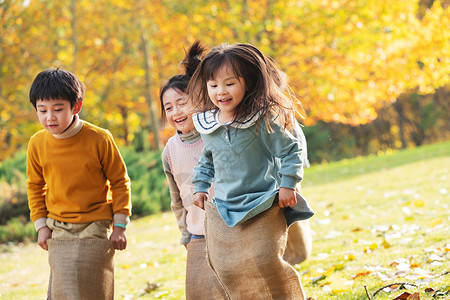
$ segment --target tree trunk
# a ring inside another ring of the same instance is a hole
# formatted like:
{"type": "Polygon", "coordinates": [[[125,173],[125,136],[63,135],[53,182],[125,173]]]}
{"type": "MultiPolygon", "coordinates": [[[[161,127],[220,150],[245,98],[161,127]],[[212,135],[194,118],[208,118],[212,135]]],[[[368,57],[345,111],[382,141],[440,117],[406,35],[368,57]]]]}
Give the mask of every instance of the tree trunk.
{"type": "Polygon", "coordinates": [[[153,98],[151,92],[151,88],[152,84],[150,75],[152,64],[148,47],[148,39],[146,34],[142,28],[141,31],[141,35],[142,47],[144,58],[145,82],[145,96],[147,104],[149,109],[150,115],[150,122],[149,126],[154,138],[153,139],[153,146],[152,148],[159,151],[161,147],[160,146],[160,141],[158,127],[153,102],[153,98]]]}
{"type": "Polygon", "coordinates": [[[400,101],[400,99],[396,99],[398,100],[394,103],[394,108],[397,113],[398,117],[399,135],[401,143],[401,148],[404,149],[408,146],[406,145],[405,134],[404,121],[403,110],[400,101]]]}
{"type": "Polygon", "coordinates": [[[71,16],[72,39],[73,47],[73,52],[72,73],[77,74],[77,58],[78,52],[77,31],[76,27],[77,23],[76,10],[76,0],[71,0],[70,6],[71,16]]]}

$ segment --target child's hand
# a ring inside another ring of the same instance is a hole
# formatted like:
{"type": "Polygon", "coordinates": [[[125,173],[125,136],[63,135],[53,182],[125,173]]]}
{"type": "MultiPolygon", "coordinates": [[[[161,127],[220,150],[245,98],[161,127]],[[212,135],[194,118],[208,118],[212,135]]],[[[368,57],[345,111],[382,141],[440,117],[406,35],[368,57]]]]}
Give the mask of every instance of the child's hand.
{"type": "Polygon", "coordinates": [[[126,229],[121,227],[115,226],[113,227],[113,231],[110,237],[110,239],[113,244],[114,249],[118,250],[122,250],[126,249],[127,244],[126,229]]]}
{"type": "Polygon", "coordinates": [[[294,190],[287,188],[280,188],[279,193],[279,206],[282,207],[290,206],[290,207],[294,206],[297,202],[295,192],[294,190]]]}
{"type": "Polygon", "coordinates": [[[208,194],[201,192],[197,192],[199,193],[194,194],[193,200],[193,204],[197,206],[202,209],[204,209],[204,202],[207,201],[208,194]]]}
{"type": "Polygon", "coordinates": [[[48,251],[48,247],[47,242],[48,239],[51,239],[52,235],[52,232],[49,227],[45,226],[41,228],[40,228],[38,232],[38,240],[37,242],[39,246],[43,249],[48,251]]]}

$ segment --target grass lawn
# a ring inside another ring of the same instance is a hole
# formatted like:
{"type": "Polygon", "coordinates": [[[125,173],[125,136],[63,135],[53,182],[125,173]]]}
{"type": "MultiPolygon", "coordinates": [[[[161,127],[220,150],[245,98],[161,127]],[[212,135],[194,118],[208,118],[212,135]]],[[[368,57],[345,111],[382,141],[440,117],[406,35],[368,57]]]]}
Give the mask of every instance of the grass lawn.
{"type": "MultiPolygon", "coordinates": [[[[365,286],[372,299],[393,299],[405,292],[411,293],[418,292],[421,299],[446,299],[435,297],[448,291],[450,284],[449,264],[450,254],[449,224],[450,218],[450,141],[414,149],[314,166],[306,171],[302,191],[317,214],[310,220],[313,232],[313,255],[305,262],[294,267],[300,272],[307,295],[317,300],[328,299],[369,299],[366,293],[365,286]],[[386,288],[373,295],[378,289],[394,283],[407,283],[406,289],[386,288]]],[[[170,212],[133,220],[128,229],[128,250],[116,253],[116,299],[184,299],[184,275],[186,252],[178,243],[179,235],[174,218],[170,212]]],[[[0,299],[45,299],[49,271],[46,252],[33,243],[0,246],[0,299]]]]}

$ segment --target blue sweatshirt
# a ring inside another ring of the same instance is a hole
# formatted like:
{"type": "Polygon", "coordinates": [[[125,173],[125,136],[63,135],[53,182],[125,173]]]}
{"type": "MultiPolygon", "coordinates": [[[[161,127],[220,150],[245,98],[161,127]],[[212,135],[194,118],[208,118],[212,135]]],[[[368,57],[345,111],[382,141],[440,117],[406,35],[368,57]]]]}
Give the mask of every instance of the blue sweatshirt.
{"type": "MultiPolygon", "coordinates": [[[[259,115],[255,116],[243,124],[224,125],[219,122],[216,114],[212,111],[193,115],[194,124],[197,130],[202,136],[204,146],[199,163],[194,169],[194,175],[192,181],[194,185],[194,192],[208,192],[213,180],[215,185],[215,195],[213,202],[226,224],[230,227],[237,225],[259,214],[272,206],[280,187],[288,188],[294,190],[297,183],[301,181],[303,175],[302,156],[302,148],[298,139],[276,122],[270,123],[274,132],[268,133],[264,119],[258,121],[259,115]]],[[[306,201],[301,195],[297,193],[297,204],[292,208],[283,208],[288,225],[298,220],[310,218],[313,214],[306,201]]]]}

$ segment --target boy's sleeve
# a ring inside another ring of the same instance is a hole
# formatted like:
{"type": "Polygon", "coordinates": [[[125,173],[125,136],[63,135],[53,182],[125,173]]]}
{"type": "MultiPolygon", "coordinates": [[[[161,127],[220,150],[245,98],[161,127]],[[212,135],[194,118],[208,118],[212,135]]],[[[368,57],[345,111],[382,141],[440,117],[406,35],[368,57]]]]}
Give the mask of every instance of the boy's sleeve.
{"type": "Polygon", "coordinates": [[[181,198],[179,189],[174,179],[173,175],[171,171],[169,162],[168,161],[167,150],[165,147],[162,154],[162,161],[164,169],[169,188],[171,200],[171,209],[173,212],[177,221],[178,227],[181,233],[180,244],[184,245],[188,244],[191,238],[191,234],[188,232],[187,227],[186,219],[187,211],[184,206],[181,198]]]}
{"type": "Polygon", "coordinates": [[[127,216],[131,216],[131,196],[130,179],[127,173],[127,169],[119,150],[110,132],[108,130],[102,145],[101,154],[101,163],[106,177],[110,183],[110,188],[112,195],[112,200],[113,214],[123,214],[127,216]]]}
{"type": "Polygon", "coordinates": [[[46,183],[44,179],[42,168],[39,162],[38,156],[35,150],[35,146],[31,140],[30,140],[27,151],[27,179],[26,183],[27,185],[28,203],[30,211],[30,219],[35,223],[38,219],[47,218],[48,213],[46,205],[45,200],[47,189],[46,183]]]}

